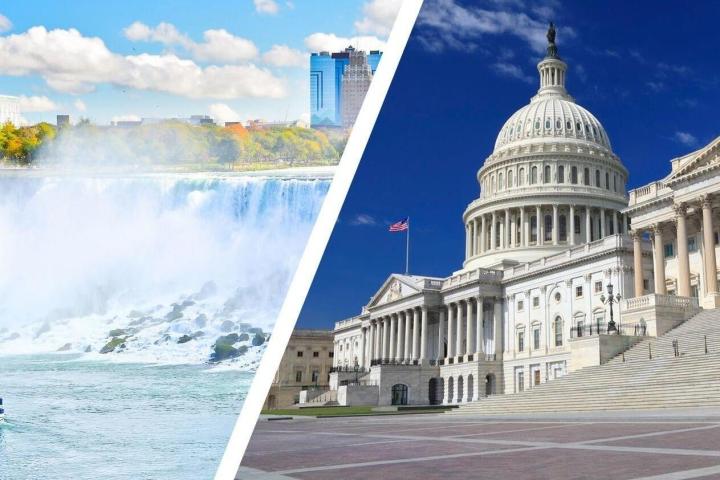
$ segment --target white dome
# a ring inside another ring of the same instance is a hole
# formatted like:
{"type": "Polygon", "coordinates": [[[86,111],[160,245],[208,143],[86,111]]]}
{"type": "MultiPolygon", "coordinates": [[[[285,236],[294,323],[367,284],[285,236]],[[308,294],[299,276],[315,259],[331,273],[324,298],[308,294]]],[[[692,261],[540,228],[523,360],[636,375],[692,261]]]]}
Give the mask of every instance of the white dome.
{"type": "Polygon", "coordinates": [[[589,111],[578,105],[566,95],[538,95],[531,102],[514,113],[505,123],[500,131],[495,144],[494,153],[510,147],[524,145],[529,141],[535,144],[544,140],[553,141],[560,139],[573,139],[594,143],[611,151],[610,142],[603,126],[589,111]]]}

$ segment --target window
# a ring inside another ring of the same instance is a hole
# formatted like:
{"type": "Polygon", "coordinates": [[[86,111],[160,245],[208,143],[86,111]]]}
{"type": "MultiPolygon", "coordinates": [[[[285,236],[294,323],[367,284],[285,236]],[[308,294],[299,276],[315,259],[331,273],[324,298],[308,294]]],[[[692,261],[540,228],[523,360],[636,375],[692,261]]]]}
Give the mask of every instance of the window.
{"type": "Polygon", "coordinates": [[[562,166],[558,166],[558,183],[564,183],[564,166],[560,165],[562,166]]]}
{"type": "Polygon", "coordinates": [[[575,234],[580,234],[581,232],[580,216],[579,215],[575,215],[574,218],[574,226],[575,234]]]}
{"type": "Polygon", "coordinates": [[[335,352],[331,351],[329,353],[329,358],[333,358],[334,357],[334,353],[335,352]]]}
{"type": "Polygon", "coordinates": [[[559,347],[563,345],[562,319],[559,316],[555,318],[554,324],[555,340],[555,347],[559,347]]]}
{"type": "Polygon", "coordinates": [[[523,300],[519,300],[517,304],[517,310],[519,311],[523,311],[524,309],[524,302],[523,300]]]}
{"type": "Polygon", "coordinates": [[[718,232],[714,232],[714,241],[715,245],[718,245],[720,242],[720,236],[718,232]]]}
{"type": "Polygon", "coordinates": [[[555,301],[558,303],[561,301],[561,294],[558,292],[556,292],[554,296],[555,301]]]}
{"type": "Polygon", "coordinates": [[[533,242],[537,242],[537,217],[533,215],[530,219],[530,241],[533,242]]]}
{"type": "Polygon", "coordinates": [[[578,320],[576,324],[576,327],[577,337],[582,337],[584,332],[584,320],[578,320]]]}
{"type": "Polygon", "coordinates": [[[540,129],[540,123],[539,119],[535,121],[535,129],[538,130],[540,129]]]}
{"type": "Polygon", "coordinates": [[[504,188],[503,181],[503,176],[502,172],[498,174],[498,190],[502,190],[504,188]]]}
{"type": "Polygon", "coordinates": [[[317,383],[319,379],[319,371],[313,369],[311,377],[311,382],[313,383],[317,383]]]}
{"type": "Polygon", "coordinates": [[[532,300],[533,302],[533,307],[535,308],[539,307],[539,301],[540,299],[537,295],[535,298],[534,296],[532,300]]]}
{"type": "Polygon", "coordinates": [[[698,249],[697,241],[695,236],[691,236],[693,237],[688,237],[687,243],[688,247],[688,252],[693,253],[691,252],[696,252],[698,249]]]}
{"type": "MultiPolygon", "coordinates": [[[[647,279],[643,279],[643,289],[646,291],[650,290],[649,289],[649,280],[647,279]]],[[[672,293],[668,292],[669,295],[672,293]]]]}
{"type": "Polygon", "coordinates": [[[538,179],[538,170],[536,166],[531,167],[531,171],[530,184],[536,184],[538,179]]]}
{"type": "Polygon", "coordinates": [[[598,188],[600,188],[601,185],[600,180],[600,171],[598,170],[596,170],[595,175],[595,183],[598,188]]]}
{"type": "Polygon", "coordinates": [[[551,127],[551,123],[549,119],[546,119],[545,123],[545,127],[548,131],[551,127]]]}
{"type": "Polygon", "coordinates": [[[562,241],[567,241],[567,222],[566,217],[565,215],[561,215],[560,217],[559,215],[559,240],[562,241]]]}
{"type": "Polygon", "coordinates": [[[297,370],[295,376],[295,381],[299,383],[302,382],[302,372],[301,370],[297,370]]]}
{"type": "Polygon", "coordinates": [[[613,178],[613,189],[616,193],[618,191],[617,182],[617,175],[614,175],[613,178]]]}
{"type": "Polygon", "coordinates": [[[575,291],[576,297],[578,297],[578,298],[583,296],[583,287],[581,286],[576,286],[575,291]]]}
{"type": "Polygon", "coordinates": [[[560,130],[562,126],[561,120],[559,119],[560,118],[556,119],[556,130],[560,130]]]}
{"type": "Polygon", "coordinates": [[[551,167],[548,165],[546,165],[544,169],[544,177],[543,179],[544,183],[550,183],[551,179],[551,167]]]}
{"type": "Polygon", "coordinates": [[[576,122],[576,130],[578,133],[582,133],[582,127],[580,123],[581,122],[576,122]]]}
{"type": "Polygon", "coordinates": [[[544,220],[544,240],[549,242],[552,238],[553,220],[551,215],[545,215],[544,220]]]}
{"type": "Polygon", "coordinates": [[[514,187],[513,186],[513,172],[511,169],[509,172],[508,170],[507,178],[508,188],[514,187]]]}
{"type": "Polygon", "coordinates": [[[577,167],[573,166],[571,169],[571,183],[573,184],[577,184],[578,182],[578,178],[577,167]]]}
{"type": "Polygon", "coordinates": [[[673,243],[668,243],[664,244],[664,254],[666,258],[671,258],[675,256],[674,253],[673,243]]]}
{"type": "Polygon", "coordinates": [[[567,130],[571,130],[572,129],[572,125],[570,120],[567,120],[566,124],[566,128],[567,130]]]}
{"type": "Polygon", "coordinates": [[[533,349],[536,350],[540,349],[540,328],[535,328],[533,331],[533,349]]]}
{"type": "Polygon", "coordinates": [[[519,170],[518,179],[518,184],[519,186],[523,186],[525,182],[525,172],[524,168],[520,168],[519,170]]]}
{"type": "Polygon", "coordinates": [[[594,282],[594,292],[597,293],[602,293],[602,281],[598,281],[594,282]]]}
{"type": "Polygon", "coordinates": [[[524,332],[520,331],[522,332],[518,332],[517,337],[518,335],[518,352],[523,352],[524,350],[524,332]]]}
{"type": "Polygon", "coordinates": [[[319,351],[314,351],[313,353],[313,357],[316,358],[320,357],[319,356],[319,351]]]}
{"type": "MultiPolygon", "coordinates": [[[[297,353],[297,357],[300,358],[302,358],[304,353],[303,351],[298,351],[297,353]]],[[[340,347],[340,350],[342,350],[342,344],[340,347]]]]}
{"type": "Polygon", "coordinates": [[[584,171],[584,177],[583,179],[584,185],[589,186],[590,186],[590,172],[589,168],[585,168],[584,171]]]}
{"type": "Polygon", "coordinates": [[[605,174],[605,187],[608,191],[610,189],[609,174],[607,171],[605,174]]]}

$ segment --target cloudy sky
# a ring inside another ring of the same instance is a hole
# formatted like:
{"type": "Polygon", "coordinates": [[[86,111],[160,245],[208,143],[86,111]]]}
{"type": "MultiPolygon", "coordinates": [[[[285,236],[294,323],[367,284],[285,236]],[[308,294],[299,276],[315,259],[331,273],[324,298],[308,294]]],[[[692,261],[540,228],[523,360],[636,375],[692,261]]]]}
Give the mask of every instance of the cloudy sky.
{"type": "Polygon", "coordinates": [[[235,2],[176,0],[106,2],[76,1],[27,0],[0,4],[0,94],[20,96],[24,119],[32,123],[42,120],[54,121],[55,114],[68,113],[75,119],[83,116],[101,124],[114,120],[144,117],[166,117],[208,114],[221,121],[260,118],[271,120],[306,118],[308,114],[308,52],[322,50],[340,50],[350,43],[365,49],[382,49],[399,6],[400,0],[350,0],[336,1],[240,0],[235,2]]]}

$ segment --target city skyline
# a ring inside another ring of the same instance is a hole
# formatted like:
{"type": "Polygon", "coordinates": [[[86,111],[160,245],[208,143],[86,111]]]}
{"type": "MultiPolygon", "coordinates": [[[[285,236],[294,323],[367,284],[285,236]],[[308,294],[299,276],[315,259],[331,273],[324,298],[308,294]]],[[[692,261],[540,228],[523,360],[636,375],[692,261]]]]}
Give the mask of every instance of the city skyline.
{"type": "Polygon", "coordinates": [[[218,121],[245,121],[259,118],[272,121],[309,120],[308,83],[307,75],[310,51],[336,50],[352,44],[367,48],[383,48],[397,9],[378,8],[379,1],[344,2],[329,11],[320,5],[298,4],[288,1],[250,1],[208,9],[191,2],[175,2],[171,8],[163,2],[140,6],[135,0],[119,5],[101,5],[88,4],[59,6],[43,0],[36,0],[30,5],[6,5],[0,11],[0,50],[6,58],[0,64],[0,93],[19,97],[23,118],[27,123],[54,122],[55,114],[70,114],[72,118],[85,117],[98,124],[149,117],[173,118],[201,114],[210,115],[218,121]],[[60,48],[65,55],[52,54],[60,48]]]}

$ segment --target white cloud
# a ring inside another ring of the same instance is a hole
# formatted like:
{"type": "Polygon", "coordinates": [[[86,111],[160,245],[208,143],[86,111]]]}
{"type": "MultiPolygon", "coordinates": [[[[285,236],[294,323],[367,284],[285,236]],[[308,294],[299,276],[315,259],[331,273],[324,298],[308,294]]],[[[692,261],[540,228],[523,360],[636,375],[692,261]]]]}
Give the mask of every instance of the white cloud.
{"type": "Polygon", "coordinates": [[[21,112],[44,112],[53,111],[58,109],[58,105],[46,96],[19,96],[19,107],[21,112]]]}
{"type": "Polygon", "coordinates": [[[350,220],[350,224],[356,226],[372,226],[378,223],[376,219],[372,216],[368,214],[361,213],[356,215],[350,220]]]}
{"type": "Polygon", "coordinates": [[[267,14],[275,14],[279,12],[279,8],[275,0],[254,0],[255,9],[258,13],[267,14]]]}
{"type": "Polygon", "coordinates": [[[329,51],[333,52],[340,51],[351,45],[358,49],[367,51],[372,50],[385,50],[385,42],[375,36],[340,37],[331,33],[324,33],[318,32],[310,35],[305,38],[305,44],[308,49],[315,52],[324,51],[329,51]]]}
{"type": "Polygon", "coordinates": [[[374,34],[382,36],[388,36],[403,0],[370,0],[363,5],[363,12],[364,16],[362,19],[355,22],[355,28],[359,33],[370,34],[374,34]]]}
{"type": "Polygon", "coordinates": [[[284,82],[265,69],[252,65],[230,65],[201,67],[191,60],[182,59],[173,54],[154,55],[145,53],[138,55],[124,56],[111,52],[99,37],[85,37],[75,29],[58,29],[49,31],[40,25],[23,33],[0,37],[0,74],[13,76],[40,75],[52,89],[68,93],[81,93],[93,91],[96,85],[103,83],[142,90],[160,91],[192,98],[205,98],[228,99],[243,97],[259,97],[280,98],[286,94],[284,82]]]}
{"type": "Polygon", "coordinates": [[[691,147],[697,145],[697,138],[693,135],[689,133],[680,131],[676,131],[673,136],[674,140],[686,146],[691,147]]]}
{"type": "Polygon", "coordinates": [[[116,123],[120,121],[140,121],[141,117],[139,115],[131,114],[124,114],[126,115],[113,116],[111,120],[112,123],[116,123]]]}
{"type": "Polygon", "coordinates": [[[4,32],[9,31],[12,27],[12,23],[8,18],[1,14],[0,15],[0,32],[4,32]]]}
{"type": "Polygon", "coordinates": [[[214,103],[208,107],[209,112],[210,116],[214,118],[216,122],[223,123],[230,121],[240,121],[240,115],[234,110],[226,104],[222,103],[214,103]]]}
{"type": "Polygon", "coordinates": [[[521,68],[516,65],[504,62],[498,62],[492,65],[492,67],[497,73],[503,76],[514,78],[530,83],[534,81],[533,77],[526,75],[521,68]]]}
{"type": "Polygon", "coordinates": [[[74,102],[74,106],[76,110],[80,112],[84,112],[87,110],[87,106],[86,105],[82,100],[78,99],[74,102]]]}
{"type": "MultiPolygon", "coordinates": [[[[524,40],[535,52],[543,52],[547,44],[546,35],[547,23],[529,16],[523,9],[513,10],[519,7],[511,3],[499,2],[498,6],[505,10],[494,10],[471,6],[462,6],[454,0],[435,0],[425,3],[418,20],[424,44],[430,49],[439,51],[445,48],[460,49],[471,49],[477,46],[475,42],[482,37],[488,35],[508,34],[524,40]]],[[[575,32],[570,28],[558,27],[558,33],[562,38],[575,37],[575,32]]],[[[545,9],[538,13],[545,15],[549,12],[545,9]]]]}
{"type": "Polygon", "coordinates": [[[204,42],[196,42],[186,35],[180,32],[174,25],[163,22],[154,27],[150,27],[137,21],[124,29],[125,37],[132,41],[157,42],[167,46],[180,46],[194,58],[198,60],[208,62],[241,63],[256,58],[259,52],[252,40],[236,36],[223,29],[216,29],[206,30],[203,34],[204,42]]]}
{"type": "Polygon", "coordinates": [[[278,67],[305,67],[308,63],[308,55],[298,50],[293,49],[285,45],[273,45],[271,49],[263,54],[263,61],[267,64],[278,67]]]}

